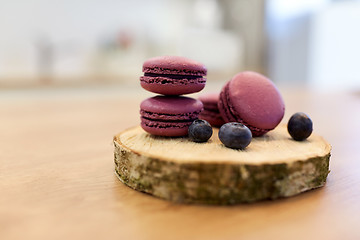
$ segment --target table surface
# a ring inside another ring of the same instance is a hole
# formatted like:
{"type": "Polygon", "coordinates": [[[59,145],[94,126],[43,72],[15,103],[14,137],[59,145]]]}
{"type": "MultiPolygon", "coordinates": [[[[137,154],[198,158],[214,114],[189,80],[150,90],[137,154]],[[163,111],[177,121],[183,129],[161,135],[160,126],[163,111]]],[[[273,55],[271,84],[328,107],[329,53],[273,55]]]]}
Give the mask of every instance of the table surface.
{"type": "Polygon", "coordinates": [[[330,93],[309,91],[305,89],[282,89],[287,109],[284,120],[288,119],[292,113],[299,111],[307,112],[313,119],[315,132],[323,136],[331,143],[333,148],[330,163],[330,173],[325,187],[285,199],[232,206],[212,206],[175,204],[128,188],[118,180],[114,174],[112,138],[116,133],[139,123],[138,105],[148,94],[138,89],[129,89],[120,86],[75,89],[0,90],[0,239],[111,239],[297,239],[360,239],[360,140],[360,96],[353,93],[330,93]]]}

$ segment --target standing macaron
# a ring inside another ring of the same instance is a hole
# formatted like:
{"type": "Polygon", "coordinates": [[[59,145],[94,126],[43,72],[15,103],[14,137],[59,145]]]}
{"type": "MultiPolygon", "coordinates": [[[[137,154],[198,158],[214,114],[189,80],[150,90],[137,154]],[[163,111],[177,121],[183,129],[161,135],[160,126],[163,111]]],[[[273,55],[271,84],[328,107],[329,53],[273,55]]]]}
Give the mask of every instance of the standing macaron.
{"type": "Polygon", "coordinates": [[[239,73],[232,78],[223,88],[220,94],[220,98],[218,106],[223,119],[227,122],[240,122],[247,126],[251,131],[253,136],[260,136],[273,129],[280,123],[284,115],[285,107],[284,102],[280,93],[274,84],[266,77],[258,73],[248,71],[239,73]]]}
{"type": "Polygon", "coordinates": [[[191,98],[179,96],[157,96],[143,100],[140,106],[141,126],[146,132],[154,135],[165,136],[186,136],[188,133],[188,129],[192,122],[197,119],[199,114],[203,108],[201,101],[191,98]]]}
{"type": "Polygon", "coordinates": [[[143,67],[144,76],[140,76],[140,82],[142,87],[150,92],[168,95],[178,95],[194,93],[201,91],[205,87],[206,81],[207,68],[203,64],[187,58],[178,56],[161,56],[157,57],[151,58],[144,62],[143,67]]]}
{"type": "Polygon", "coordinates": [[[200,95],[198,99],[202,102],[204,106],[204,110],[200,113],[199,118],[208,121],[212,126],[219,127],[225,123],[220,113],[218,107],[219,95],[218,91],[217,93],[213,92],[215,93],[207,93],[200,95]]]}

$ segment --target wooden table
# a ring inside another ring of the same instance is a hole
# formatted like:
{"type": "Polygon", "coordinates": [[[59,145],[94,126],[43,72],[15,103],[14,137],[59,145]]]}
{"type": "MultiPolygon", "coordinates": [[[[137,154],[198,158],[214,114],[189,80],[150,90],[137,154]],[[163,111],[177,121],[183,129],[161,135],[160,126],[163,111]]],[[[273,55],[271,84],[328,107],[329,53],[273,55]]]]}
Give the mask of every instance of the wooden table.
{"type": "Polygon", "coordinates": [[[149,95],[142,90],[111,86],[107,87],[80,89],[0,90],[0,239],[162,239],[360,239],[360,97],[355,94],[337,93],[320,93],[303,90],[282,89],[287,108],[285,119],[297,111],[304,111],[312,116],[315,131],[326,138],[333,146],[330,164],[331,172],[325,187],[302,194],[292,198],[232,206],[207,206],[174,204],[130,189],[120,182],[114,175],[112,137],[121,130],[138,124],[138,106],[141,100],[149,95]]]}

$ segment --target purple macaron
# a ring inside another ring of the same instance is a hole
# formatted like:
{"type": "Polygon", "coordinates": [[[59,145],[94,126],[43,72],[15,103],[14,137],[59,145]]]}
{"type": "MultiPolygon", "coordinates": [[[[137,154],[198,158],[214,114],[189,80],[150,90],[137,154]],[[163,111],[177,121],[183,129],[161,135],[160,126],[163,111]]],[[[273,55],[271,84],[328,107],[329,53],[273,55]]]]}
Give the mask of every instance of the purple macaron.
{"type": "Polygon", "coordinates": [[[188,133],[188,128],[194,120],[198,119],[199,113],[203,110],[203,105],[201,101],[192,98],[179,96],[156,96],[143,100],[140,106],[141,126],[146,132],[154,135],[163,136],[186,136],[188,133]]]}
{"type": "Polygon", "coordinates": [[[194,93],[201,91],[205,87],[207,70],[203,64],[187,58],[178,56],[162,56],[151,58],[144,62],[143,67],[144,76],[140,76],[140,82],[142,87],[150,92],[168,95],[178,95],[194,93]]]}
{"type": "Polygon", "coordinates": [[[284,115],[285,107],[284,102],[280,93],[274,84],[266,77],[258,73],[248,71],[239,73],[232,78],[222,89],[218,105],[220,113],[226,122],[240,122],[247,126],[252,132],[253,136],[260,136],[273,129],[280,123],[284,115]]]}
{"type": "Polygon", "coordinates": [[[215,127],[219,127],[225,123],[219,111],[218,106],[219,97],[219,93],[206,93],[199,96],[198,99],[202,102],[204,106],[204,110],[200,113],[199,118],[208,121],[211,125],[215,127]]]}

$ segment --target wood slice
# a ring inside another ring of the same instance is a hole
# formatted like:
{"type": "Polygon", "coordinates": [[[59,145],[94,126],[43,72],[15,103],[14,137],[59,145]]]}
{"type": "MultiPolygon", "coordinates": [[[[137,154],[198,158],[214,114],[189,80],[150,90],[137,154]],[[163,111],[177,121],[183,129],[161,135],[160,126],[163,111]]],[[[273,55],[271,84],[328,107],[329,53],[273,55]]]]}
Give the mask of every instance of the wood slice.
{"type": "Polygon", "coordinates": [[[313,133],[307,140],[300,142],[292,140],[285,126],[283,125],[261,137],[255,138],[245,150],[236,150],[225,147],[218,138],[218,129],[214,128],[213,137],[206,143],[195,143],[186,138],[171,138],[154,136],[147,133],[140,127],[131,128],[115,136],[114,141],[115,149],[114,156],[116,173],[121,181],[133,189],[151,194],[158,197],[178,202],[190,203],[223,204],[232,204],[244,202],[251,202],[264,199],[273,199],[292,196],[311,189],[320,187],[324,185],[329,171],[329,162],[331,146],[321,137],[313,133]]]}

